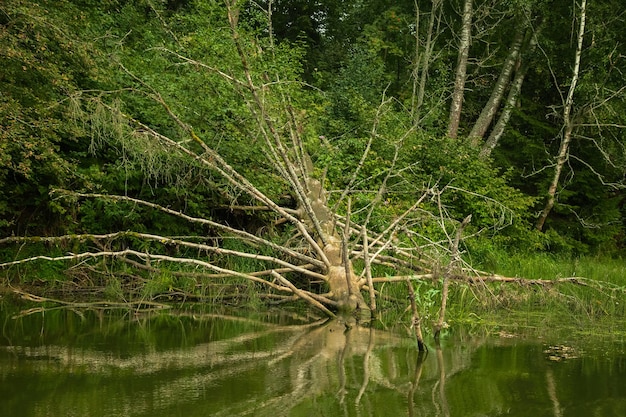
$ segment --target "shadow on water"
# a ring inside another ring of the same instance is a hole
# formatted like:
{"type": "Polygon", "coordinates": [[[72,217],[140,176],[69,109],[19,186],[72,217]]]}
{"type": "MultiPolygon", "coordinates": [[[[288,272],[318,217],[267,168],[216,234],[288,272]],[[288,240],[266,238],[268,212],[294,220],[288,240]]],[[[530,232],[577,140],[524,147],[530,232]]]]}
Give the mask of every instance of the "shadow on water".
{"type": "Polygon", "coordinates": [[[418,352],[414,339],[405,333],[349,325],[341,320],[310,321],[299,316],[282,314],[248,317],[188,311],[136,315],[129,313],[62,310],[16,318],[3,310],[0,349],[0,415],[5,416],[392,416],[404,415],[415,416],[625,416],[626,412],[626,358],[623,342],[594,343],[592,349],[566,340],[558,341],[503,333],[494,335],[485,332],[471,335],[461,331],[447,335],[426,354],[418,352]]]}

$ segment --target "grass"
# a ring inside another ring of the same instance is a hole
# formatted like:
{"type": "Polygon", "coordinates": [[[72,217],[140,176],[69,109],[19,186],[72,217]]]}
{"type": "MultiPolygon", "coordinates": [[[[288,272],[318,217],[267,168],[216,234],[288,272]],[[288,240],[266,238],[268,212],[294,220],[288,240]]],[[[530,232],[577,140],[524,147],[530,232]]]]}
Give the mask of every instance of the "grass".
{"type": "MultiPolygon", "coordinates": [[[[489,251],[472,260],[473,265],[478,269],[506,276],[533,279],[551,280],[568,277],[581,278],[578,283],[560,283],[555,285],[531,286],[514,283],[495,283],[472,285],[457,282],[450,287],[450,295],[446,319],[450,324],[468,324],[494,320],[503,322],[509,317],[540,317],[544,323],[565,323],[579,327],[582,331],[594,331],[602,322],[611,327],[611,321],[626,321],[626,259],[588,256],[568,257],[545,253],[508,254],[503,251],[489,251]]],[[[212,279],[208,281],[200,277],[180,277],[173,272],[180,272],[176,266],[157,273],[142,273],[134,280],[133,270],[126,271],[127,266],[112,262],[107,279],[94,279],[75,280],[77,284],[94,285],[108,299],[117,301],[136,297],[151,299],[174,290],[197,296],[210,304],[220,305],[229,304],[246,305],[258,311],[272,306],[260,295],[268,289],[239,278],[212,279]]],[[[406,282],[377,284],[380,322],[410,324],[411,317],[406,282]]],[[[4,273],[8,282],[28,282],[34,279],[50,289],[56,283],[73,278],[59,270],[60,264],[38,262],[13,268],[4,273]]],[[[413,281],[414,290],[417,295],[417,306],[426,328],[436,319],[441,301],[441,286],[439,281],[413,281]]],[[[265,263],[251,259],[235,264],[233,259],[225,259],[231,269],[247,271],[266,268],[265,263]]],[[[377,270],[377,275],[394,274],[392,270],[377,270]]],[[[51,251],[61,251],[60,247],[51,251]]]]}
{"type": "Polygon", "coordinates": [[[547,253],[537,253],[518,255],[511,255],[504,253],[491,253],[478,262],[477,268],[506,276],[534,279],[553,279],[567,277],[578,277],[605,282],[621,286],[626,286],[626,260],[593,256],[573,257],[560,256],[547,253]]]}
{"type": "Polygon", "coordinates": [[[506,276],[533,279],[552,280],[571,277],[579,278],[575,283],[560,283],[553,286],[536,286],[530,287],[508,284],[490,285],[493,296],[481,305],[479,314],[486,316],[499,312],[508,315],[523,315],[529,316],[536,314],[545,322],[565,324],[590,331],[615,322],[626,320],[626,261],[622,259],[597,256],[566,257],[545,253],[509,255],[502,253],[491,253],[476,265],[480,269],[506,276]]]}
{"type": "MultiPolygon", "coordinates": [[[[623,327],[626,317],[626,262],[621,259],[588,256],[572,258],[545,253],[509,255],[502,253],[492,253],[480,263],[474,263],[478,269],[506,276],[532,279],[551,280],[572,277],[579,278],[574,282],[562,282],[551,285],[525,285],[518,283],[493,282],[484,284],[469,284],[456,281],[450,288],[446,321],[453,326],[466,326],[491,324],[495,326],[532,327],[580,333],[607,333],[623,327]]],[[[405,282],[377,286],[379,293],[379,320],[383,323],[400,323],[408,327],[411,317],[405,282]]],[[[423,320],[423,328],[428,334],[437,316],[441,300],[441,285],[439,281],[413,282],[419,314],[423,320]]]]}

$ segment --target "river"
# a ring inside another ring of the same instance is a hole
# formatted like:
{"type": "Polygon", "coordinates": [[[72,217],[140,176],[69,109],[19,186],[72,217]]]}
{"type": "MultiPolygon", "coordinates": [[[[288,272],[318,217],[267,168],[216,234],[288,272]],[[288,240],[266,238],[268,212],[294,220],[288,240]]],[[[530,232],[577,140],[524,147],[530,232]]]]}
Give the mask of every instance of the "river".
{"type": "Polygon", "coordinates": [[[428,353],[420,355],[408,330],[400,325],[388,329],[379,324],[369,327],[312,318],[302,313],[290,312],[237,315],[203,311],[196,308],[152,312],[52,309],[44,311],[20,311],[5,307],[1,313],[2,335],[0,342],[0,416],[12,417],[75,416],[381,416],[603,416],[626,416],[626,343],[621,337],[571,337],[560,332],[490,327],[454,328],[444,334],[439,347],[430,339],[428,353]]]}

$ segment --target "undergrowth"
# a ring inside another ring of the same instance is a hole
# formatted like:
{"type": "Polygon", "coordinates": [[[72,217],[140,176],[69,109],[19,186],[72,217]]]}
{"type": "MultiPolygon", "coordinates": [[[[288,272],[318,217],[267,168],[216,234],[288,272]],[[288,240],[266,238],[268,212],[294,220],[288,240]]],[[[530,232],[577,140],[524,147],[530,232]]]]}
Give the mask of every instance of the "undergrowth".
{"type": "MultiPolygon", "coordinates": [[[[493,252],[474,261],[477,269],[504,276],[547,281],[543,283],[505,282],[469,283],[454,279],[450,289],[446,321],[451,325],[506,321],[511,317],[540,317],[542,322],[565,323],[584,329],[593,329],[595,323],[626,319],[626,278],[623,259],[586,256],[573,258],[544,253],[508,255],[503,252],[493,252]],[[549,283],[563,278],[577,278],[573,281],[549,283]]],[[[219,305],[236,305],[257,310],[294,304],[288,299],[269,295],[267,287],[239,278],[228,277],[222,278],[209,277],[196,270],[159,265],[159,270],[138,272],[132,266],[108,260],[106,276],[90,274],[89,269],[75,266],[66,272],[57,263],[37,262],[19,266],[3,273],[3,282],[15,286],[26,284],[30,288],[39,287],[44,295],[64,296],[64,298],[93,298],[124,302],[141,301],[205,303],[219,305]]],[[[410,327],[412,315],[406,282],[376,283],[378,312],[377,321],[384,325],[398,323],[410,327]]],[[[437,280],[410,281],[416,296],[416,304],[424,329],[428,332],[437,317],[441,303],[441,282],[437,280]]],[[[394,271],[376,271],[390,274],[394,271]]],[[[238,265],[228,265],[236,270],[238,265]]],[[[58,253],[65,248],[57,248],[58,253]]]]}

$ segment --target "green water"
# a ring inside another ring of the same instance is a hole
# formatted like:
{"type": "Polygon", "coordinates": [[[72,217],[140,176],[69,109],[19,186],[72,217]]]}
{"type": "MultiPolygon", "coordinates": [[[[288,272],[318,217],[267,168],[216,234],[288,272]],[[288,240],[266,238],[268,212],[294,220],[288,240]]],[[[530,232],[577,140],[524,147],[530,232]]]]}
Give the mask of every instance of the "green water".
{"type": "Polygon", "coordinates": [[[0,341],[0,417],[40,416],[362,416],[626,416],[626,343],[618,338],[577,338],[557,337],[548,332],[530,336],[512,332],[467,332],[459,328],[445,336],[439,349],[431,342],[428,355],[419,356],[413,339],[400,327],[394,331],[348,326],[338,321],[315,321],[293,314],[260,314],[237,317],[187,311],[151,313],[52,310],[16,318],[17,311],[5,307],[0,314],[3,335],[0,341]]]}

